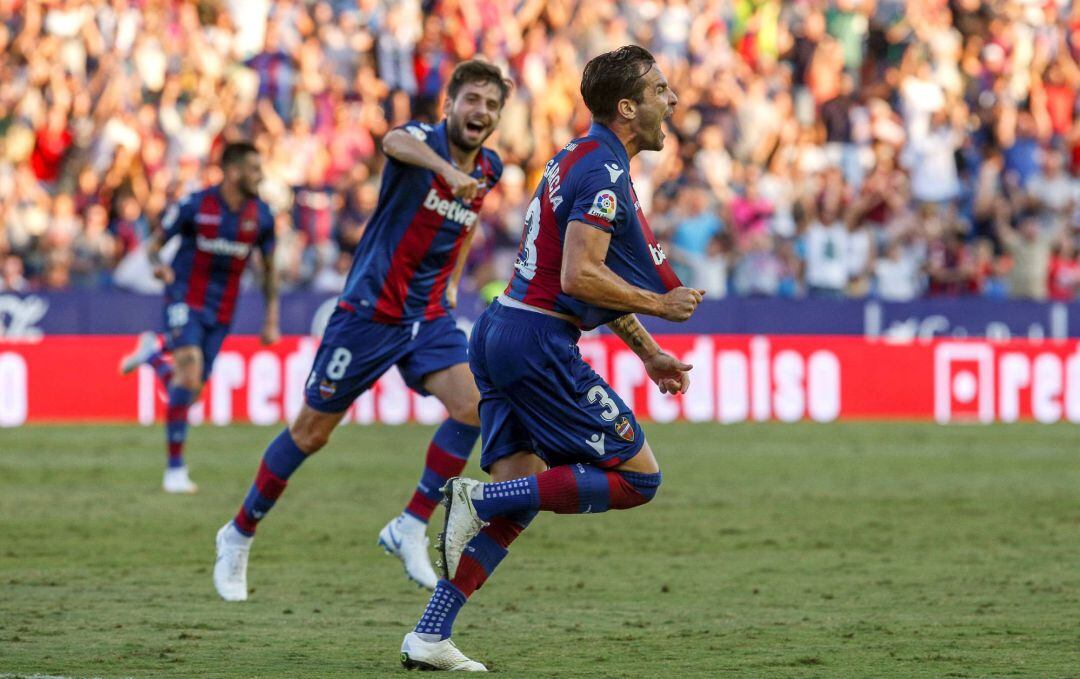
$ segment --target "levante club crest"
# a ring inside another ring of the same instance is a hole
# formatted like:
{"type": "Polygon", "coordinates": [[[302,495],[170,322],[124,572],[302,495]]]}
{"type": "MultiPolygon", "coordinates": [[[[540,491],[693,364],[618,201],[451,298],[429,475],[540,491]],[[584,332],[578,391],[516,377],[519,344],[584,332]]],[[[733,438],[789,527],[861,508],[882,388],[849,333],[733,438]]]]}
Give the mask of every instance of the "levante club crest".
{"type": "Polygon", "coordinates": [[[621,438],[629,442],[633,442],[635,437],[634,429],[627,417],[623,416],[615,422],[615,431],[621,438]]]}
{"type": "Polygon", "coordinates": [[[336,384],[328,380],[324,379],[319,383],[319,391],[321,396],[324,400],[332,397],[336,391],[336,384]]]}

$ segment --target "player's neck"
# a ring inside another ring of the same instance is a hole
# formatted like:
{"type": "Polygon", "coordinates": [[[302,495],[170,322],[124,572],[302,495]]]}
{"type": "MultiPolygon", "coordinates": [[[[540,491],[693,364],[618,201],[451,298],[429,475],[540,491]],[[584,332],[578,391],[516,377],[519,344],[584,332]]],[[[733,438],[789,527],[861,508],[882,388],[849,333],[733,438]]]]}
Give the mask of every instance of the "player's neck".
{"type": "Polygon", "coordinates": [[[450,142],[449,145],[449,152],[452,162],[458,170],[467,173],[471,173],[475,167],[476,159],[479,153],[480,149],[469,150],[463,149],[450,142]]]}
{"type": "Polygon", "coordinates": [[[242,207],[247,198],[239,188],[235,186],[226,183],[222,183],[219,190],[221,195],[227,206],[231,211],[236,212],[242,207]]]}
{"type": "Polygon", "coordinates": [[[614,124],[610,125],[603,125],[615,135],[626,150],[628,158],[633,158],[640,150],[636,134],[632,131],[628,125],[614,124]]]}

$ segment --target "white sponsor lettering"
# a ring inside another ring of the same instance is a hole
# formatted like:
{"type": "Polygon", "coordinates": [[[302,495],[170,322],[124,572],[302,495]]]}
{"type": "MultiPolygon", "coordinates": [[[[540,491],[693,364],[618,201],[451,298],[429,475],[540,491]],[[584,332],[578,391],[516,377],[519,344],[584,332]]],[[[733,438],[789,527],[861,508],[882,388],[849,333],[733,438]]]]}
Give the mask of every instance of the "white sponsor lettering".
{"type": "Polygon", "coordinates": [[[660,244],[653,245],[649,243],[649,247],[653,262],[657,266],[661,266],[666,259],[668,257],[660,244]]]}
{"type": "MultiPolygon", "coordinates": [[[[671,421],[681,417],[693,421],[718,421],[726,423],[775,418],[784,421],[810,420],[821,422],[833,421],[839,417],[841,408],[841,366],[836,354],[828,350],[815,351],[807,356],[792,350],[773,351],[771,343],[767,337],[753,337],[746,349],[725,349],[718,352],[713,337],[703,336],[695,339],[691,349],[679,358],[695,366],[691,376],[691,391],[685,396],[664,396],[650,383],[646,391],[646,400],[637,415],[661,422],[671,421]]],[[[636,409],[634,391],[648,381],[639,359],[628,349],[616,351],[611,358],[612,373],[609,381],[630,409],[636,409]]],[[[603,374],[603,362],[592,364],[603,374]]]]}
{"type": "Polygon", "coordinates": [[[213,367],[214,378],[210,383],[210,419],[214,425],[226,425],[232,422],[234,418],[233,403],[233,396],[236,391],[244,388],[246,368],[244,355],[235,352],[227,351],[219,354],[213,367]]]}
{"type": "Polygon", "coordinates": [[[1020,420],[1027,405],[1033,419],[1043,424],[1061,421],[1080,422],[1080,347],[1066,358],[1051,352],[1032,354],[1002,349],[999,353],[995,344],[988,342],[944,342],[935,347],[934,366],[934,414],[937,422],[972,421],[987,423],[996,421],[1013,422],[1020,420]]]}
{"type": "Polygon", "coordinates": [[[268,351],[259,351],[250,360],[248,372],[248,416],[253,424],[263,425],[276,423],[281,420],[281,407],[278,401],[282,384],[282,372],[281,363],[277,355],[268,351]]]}
{"type": "Polygon", "coordinates": [[[28,366],[23,356],[15,353],[0,353],[0,427],[17,427],[26,422],[28,411],[28,366]]]}
{"type": "Polygon", "coordinates": [[[431,188],[423,203],[423,207],[434,212],[450,221],[460,224],[469,229],[474,225],[478,218],[478,214],[474,211],[469,209],[457,201],[453,201],[440,198],[436,190],[431,188]]]}
{"type": "Polygon", "coordinates": [[[380,396],[377,402],[378,421],[388,424],[402,424],[408,421],[411,402],[410,392],[401,375],[398,371],[390,371],[380,380],[382,389],[380,396]]]}
{"type": "MultiPolygon", "coordinates": [[[[862,347],[846,341],[751,337],[699,336],[692,338],[660,337],[672,355],[693,366],[691,390],[685,395],[661,395],[633,351],[608,337],[586,337],[579,344],[582,356],[612,386],[595,390],[591,406],[600,420],[605,393],[615,402],[617,394],[640,419],[736,422],[769,419],[785,422],[805,420],[828,422],[841,416],[921,417],[931,415],[941,422],[988,422],[1026,419],[1046,423],[1063,421],[1080,422],[1080,341],[1004,344],[987,341],[949,341],[897,348],[895,365],[867,365],[862,350],[877,363],[890,352],[890,343],[862,347]],[[841,389],[845,372],[860,380],[841,389]]],[[[299,410],[318,341],[305,337],[290,353],[257,348],[252,337],[220,354],[202,401],[191,410],[189,421],[195,424],[205,416],[216,425],[243,420],[264,423],[291,419],[299,410]]],[[[78,407],[59,411],[48,400],[63,362],[55,364],[42,354],[29,353],[17,342],[0,348],[0,426],[16,426],[27,421],[73,417],[117,417],[117,409],[89,401],[78,407]]],[[[446,415],[439,402],[410,393],[395,368],[347,410],[345,422],[436,422],[446,415]]],[[[130,415],[147,424],[160,421],[165,409],[164,393],[150,367],[139,368],[137,408],[131,401],[130,415]]],[[[101,384],[101,390],[111,402],[117,400],[119,385],[101,384]]],[[[127,340],[110,344],[118,354],[127,348],[127,340]]],[[[577,440],[583,442],[596,432],[588,429],[577,440]]]]}
{"type": "Polygon", "coordinates": [[[218,214],[210,214],[201,212],[196,214],[195,221],[196,223],[202,225],[219,225],[222,221],[222,217],[218,214]]]}
{"type": "Polygon", "coordinates": [[[43,336],[43,332],[36,324],[43,319],[48,311],[49,305],[45,299],[37,296],[20,297],[8,294],[0,294],[0,337],[11,339],[38,340],[43,336]]]}
{"type": "Polygon", "coordinates": [[[231,256],[239,259],[243,259],[247,258],[251,250],[251,244],[239,242],[222,238],[208,238],[201,235],[196,236],[196,245],[198,250],[217,255],[231,256]]]}
{"type": "Polygon", "coordinates": [[[950,421],[957,415],[962,419],[974,419],[986,423],[994,420],[993,389],[993,349],[987,344],[973,344],[941,343],[935,350],[934,365],[934,414],[937,421],[942,423],[950,421]]]}

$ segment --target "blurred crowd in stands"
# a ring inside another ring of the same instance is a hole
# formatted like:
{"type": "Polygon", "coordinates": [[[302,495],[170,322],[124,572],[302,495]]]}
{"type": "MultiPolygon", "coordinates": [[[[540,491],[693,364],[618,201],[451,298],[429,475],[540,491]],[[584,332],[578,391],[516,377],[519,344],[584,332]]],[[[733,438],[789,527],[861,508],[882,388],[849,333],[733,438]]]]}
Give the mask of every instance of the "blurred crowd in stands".
{"type": "Polygon", "coordinates": [[[1080,65],[1080,3],[1051,0],[626,0],[201,0],[0,0],[0,291],[120,288],[155,291],[142,246],[169,201],[219,179],[214,157],[226,140],[253,138],[264,158],[264,195],[278,214],[279,262],[285,289],[339,290],[378,194],[381,136],[409,119],[439,120],[441,92],[454,63],[476,55],[501,65],[516,84],[492,143],[507,164],[500,187],[488,196],[465,284],[474,289],[499,289],[512,270],[526,205],[548,158],[590,123],[577,91],[584,63],[595,54],[632,42],[650,48],[681,99],[663,152],[638,155],[631,169],[645,212],[682,278],[712,295],[876,297],[889,301],[955,294],[1072,301],[1080,288],[1080,121],[1076,118],[1080,65]]]}

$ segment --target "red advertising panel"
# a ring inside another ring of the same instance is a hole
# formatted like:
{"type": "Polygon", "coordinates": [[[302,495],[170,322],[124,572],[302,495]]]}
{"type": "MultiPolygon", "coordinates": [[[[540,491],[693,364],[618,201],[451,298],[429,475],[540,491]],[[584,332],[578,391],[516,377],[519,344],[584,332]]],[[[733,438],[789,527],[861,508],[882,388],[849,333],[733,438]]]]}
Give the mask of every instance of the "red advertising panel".
{"type": "MultiPolygon", "coordinates": [[[[858,419],[900,419],[985,422],[1027,420],[1080,422],[1080,344],[1075,340],[1056,342],[957,340],[897,343],[855,337],[795,336],[670,335],[657,338],[668,351],[694,365],[692,389],[684,396],[661,395],[648,381],[639,359],[615,337],[603,336],[582,339],[581,353],[643,419],[735,422],[858,419]]],[[[32,343],[0,343],[0,426],[17,426],[26,422],[153,422],[163,416],[163,391],[149,367],[123,378],[117,372],[118,359],[133,346],[133,336],[49,336],[32,343]]],[[[212,377],[191,416],[194,422],[272,424],[293,416],[300,407],[304,385],[317,345],[310,337],[289,337],[269,349],[250,336],[229,337],[217,360],[212,377]]],[[[352,406],[348,419],[365,423],[438,422],[445,414],[437,401],[412,394],[394,370],[352,406]]]]}

